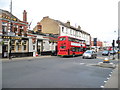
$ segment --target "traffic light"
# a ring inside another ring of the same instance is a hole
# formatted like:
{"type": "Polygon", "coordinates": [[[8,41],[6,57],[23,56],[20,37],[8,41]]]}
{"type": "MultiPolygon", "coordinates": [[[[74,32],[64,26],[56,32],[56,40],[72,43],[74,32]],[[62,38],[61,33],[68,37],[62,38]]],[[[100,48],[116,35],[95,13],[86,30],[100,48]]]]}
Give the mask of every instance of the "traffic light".
{"type": "Polygon", "coordinates": [[[115,46],[115,40],[113,40],[112,45],[114,48],[115,46]]]}
{"type": "Polygon", "coordinates": [[[97,38],[94,38],[94,46],[97,46],[97,38]]]}

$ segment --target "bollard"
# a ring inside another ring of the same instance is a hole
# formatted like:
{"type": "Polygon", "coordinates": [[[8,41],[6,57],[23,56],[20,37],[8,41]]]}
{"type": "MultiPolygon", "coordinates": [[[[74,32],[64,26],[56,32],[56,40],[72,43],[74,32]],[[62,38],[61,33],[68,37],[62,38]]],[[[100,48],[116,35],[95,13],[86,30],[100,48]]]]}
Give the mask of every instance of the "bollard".
{"type": "Polygon", "coordinates": [[[36,56],[38,56],[38,52],[36,52],[36,56]]]}
{"type": "Polygon", "coordinates": [[[110,63],[109,59],[107,58],[106,57],[103,61],[103,63],[110,63]]]}

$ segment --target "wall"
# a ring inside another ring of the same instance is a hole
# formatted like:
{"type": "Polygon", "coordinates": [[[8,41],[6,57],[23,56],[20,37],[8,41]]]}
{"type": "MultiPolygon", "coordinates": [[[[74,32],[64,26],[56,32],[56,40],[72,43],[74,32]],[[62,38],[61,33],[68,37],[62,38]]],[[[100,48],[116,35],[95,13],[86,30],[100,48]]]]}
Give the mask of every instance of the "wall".
{"type": "Polygon", "coordinates": [[[45,17],[41,20],[40,24],[42,25],[42,32],[45,33],[58,34],[59,34],[59,27],[58,23],[54,20],[47,17],[45,17]]]}

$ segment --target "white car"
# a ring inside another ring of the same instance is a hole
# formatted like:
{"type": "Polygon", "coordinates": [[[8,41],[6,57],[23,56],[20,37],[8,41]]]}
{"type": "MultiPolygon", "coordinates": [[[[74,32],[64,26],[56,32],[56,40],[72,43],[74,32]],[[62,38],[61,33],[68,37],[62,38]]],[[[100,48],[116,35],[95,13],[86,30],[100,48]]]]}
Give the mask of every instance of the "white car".
{"type": "Polygon", "coordinates": [[[85,51],[82,57],[83,58],[97,58],[97,54],[94,52],[96,51],[88,50],[86,51],[85,51]]]}

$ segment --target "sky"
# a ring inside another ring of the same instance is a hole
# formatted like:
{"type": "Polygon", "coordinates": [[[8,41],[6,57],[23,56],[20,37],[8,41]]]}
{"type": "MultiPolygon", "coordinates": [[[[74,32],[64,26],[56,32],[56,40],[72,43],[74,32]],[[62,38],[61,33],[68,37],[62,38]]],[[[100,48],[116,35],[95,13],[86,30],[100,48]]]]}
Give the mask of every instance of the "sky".
{"type": "MultiPolygon", "coordinates": [[[[61,22],[65,22],[70,21],[70,22],[72,26],[76,26],[80,25],[82,30],[86,31],[86,32],[90,33],[92,38],[98,38],[98,40],[102,41],[106,41],[111,43],[114,38],[116,40],[118,36],[118,4],[119,0],[12,0],[13,4],[12,2],[12,13],[21,20],[23,20],[22,17],[23,10],[26,10],[29,24],[32,20],[31,29],[34,28],[37,23],[41,21],[43,17],[48,16],[53,19],[63,21],[61,22]]],[[[10,11],[10,2],[11,0],[0,0],[0,9],[4,9],[5,10],[10,11]]]]}

